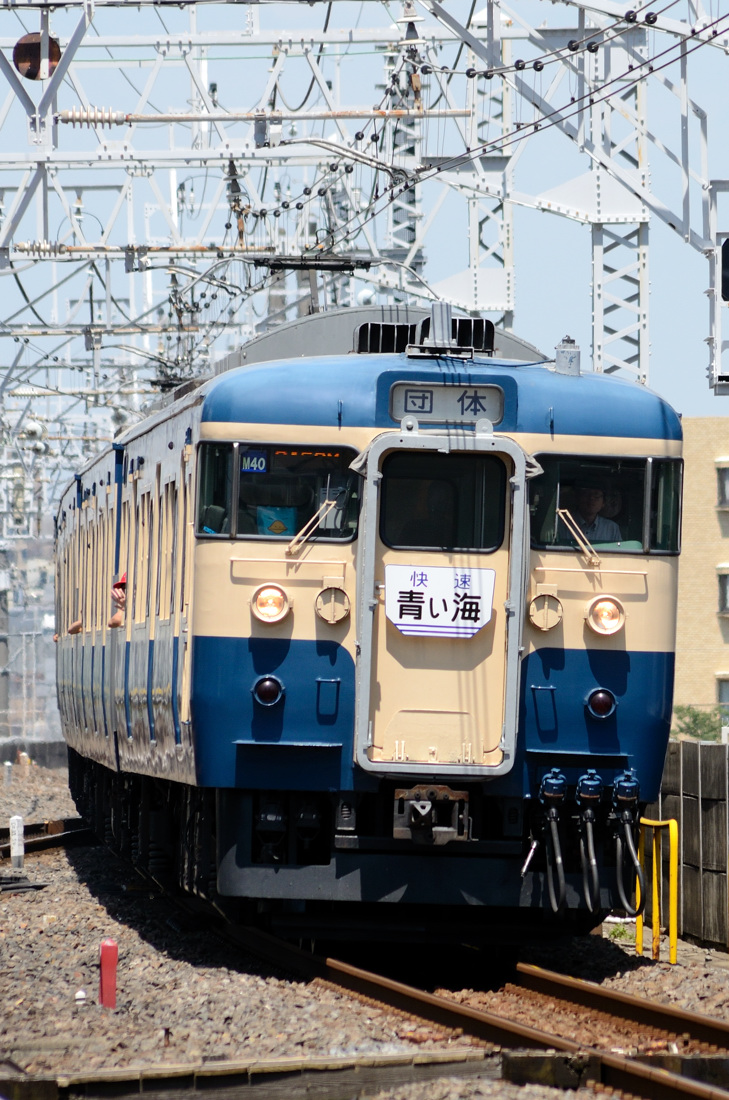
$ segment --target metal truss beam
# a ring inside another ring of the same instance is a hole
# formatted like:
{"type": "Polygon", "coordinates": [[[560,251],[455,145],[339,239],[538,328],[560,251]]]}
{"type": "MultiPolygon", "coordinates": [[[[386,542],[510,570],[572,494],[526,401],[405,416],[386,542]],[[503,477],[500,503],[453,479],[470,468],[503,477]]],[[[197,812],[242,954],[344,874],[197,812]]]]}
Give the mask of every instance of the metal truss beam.
{"type": "Polygon", "coordinates": [[[120,19],[127,3],[72,2],[54,6],[9,0],[0,23],[0,215],[0,337],[6,363],[0,376],[0,515],[11,514],[1,498],[4,467],[51,480],[140,410],[146,396],[211,368],[213,358],[268,325],[314,307],[355,301],[359,292],[415,301],[439,296],[470,312],[486,312],[509,327],[518,313],[514,264],[514,209],[520,206],[553,213],[590,226],[593,275],[593,358],[595,368],[647,382],[649,224],[665,224],[712,260],[712,384],[729,386],[721,367],[721,297],[717,289],[720,184],[708,185],[708,119],[688,91],[689,58],[700,48],[729,48],[729,17],[711,18],[698,3],[687,3],[684,22],[672,8],[651,21],[626,22],[623,8],[611,0],[564,3],[559,24],[535,27],[503,1],[491,0],[468,22],[436,0],[399,0],[396,13],[376,3],[364,4],[361,28],[337,24],[338,5],[297,6],[286,29],[266,25],[268,4],[170,3],[142,0],[129,34],[120,19]],[[16,15],[59,41],[62,61],[46,81],[26,81],[11,64],[16,15]],[[524,186],[525,153],[547,136],[562,144],[565,171],[560,183],[543,189],[524,186]],[[679,140],[650,125],[643,93],[649,79],[671,107],[679,140]],[[648,159],[669,166],[675,185],[656,187],[648,159]],[[311,256],[330,256],[334,267],[308,270],[311,256]],[[457,227],[442,250],[443,220],[457,227]]]}

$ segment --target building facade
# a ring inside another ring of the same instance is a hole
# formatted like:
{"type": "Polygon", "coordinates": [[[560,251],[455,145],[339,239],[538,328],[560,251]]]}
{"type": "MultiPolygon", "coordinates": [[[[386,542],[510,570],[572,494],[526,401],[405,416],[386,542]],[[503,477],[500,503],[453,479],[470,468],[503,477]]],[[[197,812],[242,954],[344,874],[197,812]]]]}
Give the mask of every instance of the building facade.
{"type": "Polygon", "coordinates": [[[722,703],[729,705],[729,417],[683,418],[685,459],[681,566],[679,572],[676,660],[675,704],[706,708],[722,703]]]}

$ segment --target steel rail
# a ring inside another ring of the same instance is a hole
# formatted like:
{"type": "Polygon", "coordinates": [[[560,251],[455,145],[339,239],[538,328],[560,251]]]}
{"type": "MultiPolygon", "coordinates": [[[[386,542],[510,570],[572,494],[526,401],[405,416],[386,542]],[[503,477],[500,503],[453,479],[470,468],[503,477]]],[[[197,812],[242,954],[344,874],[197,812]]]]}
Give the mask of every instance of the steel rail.
{"type": "MultiPolygon", "coordinates": [[[[90,844],[93,834],[81,817],[53,820],[45,822],[24,824],[24,851],[39,851],[61,846],[68,847],[74,844],[90,844]]],[[[10,829],[5,827],[0,829],[0,859],[10,854],[10,829]]]]}
{"type": "MultiPolygon", "coordinates": [[[[595,1048],[464,1005],[332,958],[308,955],[297,948],[255,929],[238,929],[228,926],[223,933],[225,938],[284,967],[291,967],[311,977],[319,977],[339,987],[399,1010],[503,1048],[540,1050],[585,1056],[582,1085],[589,1080],[649,1100],[729,1100],[729,1091],[693,1081],[661,1068],[624,1057],[599,1051],[595,1048]]],[[[715,1022],[722,1032],[720,1023],[694,1014],[670,1010],[673,1031],[680,1020],[682,1034],[698,1026],[698,1021],[705,1022],[707,1035],[715,1022]]],[[[726,1035],[720,1045],[727,1046],[726,1035]]],[[[606,1002],[617,1003],[612,996],[606,1002]]]]}
{"type": "Polygon", "coordinates": [[[654,1003],[633,995],[603,988],[595,983],[566,976],[528,964],[519,963],[516,968],[518,977],[515,983],[522,988],[595,1010],[608,1012],[614,1017],[667,1030],[722,1049],[729,1049],[729,1023],[700,1014],[654,1003]]]}

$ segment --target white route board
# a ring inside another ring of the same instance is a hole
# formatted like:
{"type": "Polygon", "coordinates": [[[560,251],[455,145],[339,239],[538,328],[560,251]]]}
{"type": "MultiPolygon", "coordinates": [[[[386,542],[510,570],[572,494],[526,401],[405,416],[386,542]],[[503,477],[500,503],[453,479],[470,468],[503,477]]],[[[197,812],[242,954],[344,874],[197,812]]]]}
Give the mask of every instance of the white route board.
{"type": "Polygon", "coordinates": [[[483,568],[460,568],[389,564],[385,568],[385,615],[403,634],[442,637],[472,637],[491,619],[495,581],[495,570],[483,568]]]}

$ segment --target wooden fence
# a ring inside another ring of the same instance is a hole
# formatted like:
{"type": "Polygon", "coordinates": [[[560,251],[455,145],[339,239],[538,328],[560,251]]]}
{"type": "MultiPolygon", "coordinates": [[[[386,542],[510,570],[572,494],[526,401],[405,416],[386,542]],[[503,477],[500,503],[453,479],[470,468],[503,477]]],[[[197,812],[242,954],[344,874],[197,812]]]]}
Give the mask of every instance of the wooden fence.
{"type": "MultiPolygon", "coordinates": [[[[704,942],[729,947],[729,905],[727,856],[729,851],[729,745],[697,741],[670,741],[668,749],[659,801],[646,809],[646,817],[664,820],[675,817],[679,825],[679,935],[704,942]]],[[[662,870],[664,910],[668,900],[668,837],[663,842],[662,870]]],[[[662,912],[662,924],[667,920],[667,912],[662,912]]]]}

